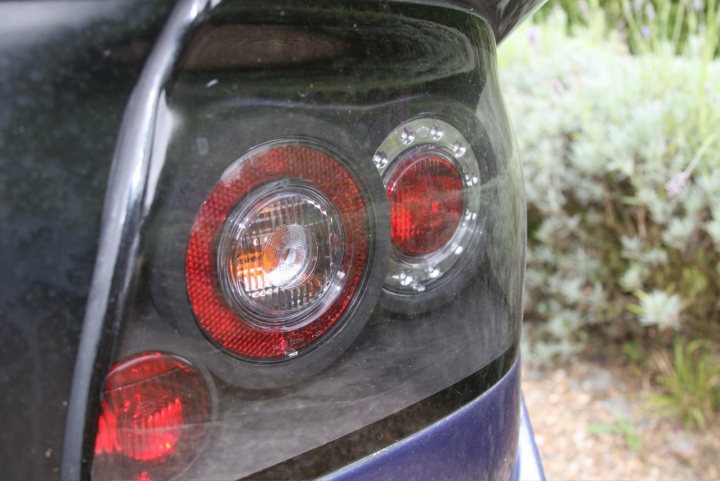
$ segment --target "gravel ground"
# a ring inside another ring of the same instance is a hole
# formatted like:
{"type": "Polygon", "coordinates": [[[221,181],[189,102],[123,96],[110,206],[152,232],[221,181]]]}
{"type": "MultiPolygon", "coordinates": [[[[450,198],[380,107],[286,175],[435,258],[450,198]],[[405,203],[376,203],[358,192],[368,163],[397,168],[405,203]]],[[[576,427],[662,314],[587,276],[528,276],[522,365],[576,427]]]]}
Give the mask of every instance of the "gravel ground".
{"type": "Polygon", "coordinates": [[[670,420],[657,418],[647,406],[649,388],[630,380],[621,366],[602,366],[584,359],[571,365],[561,366],[553,370],[539,371],[526,366],[524,371],[523,390],[548,480],[720,480],[720,426],[709,427],[704,433],[685,429],[679,424],[670,420]]]}

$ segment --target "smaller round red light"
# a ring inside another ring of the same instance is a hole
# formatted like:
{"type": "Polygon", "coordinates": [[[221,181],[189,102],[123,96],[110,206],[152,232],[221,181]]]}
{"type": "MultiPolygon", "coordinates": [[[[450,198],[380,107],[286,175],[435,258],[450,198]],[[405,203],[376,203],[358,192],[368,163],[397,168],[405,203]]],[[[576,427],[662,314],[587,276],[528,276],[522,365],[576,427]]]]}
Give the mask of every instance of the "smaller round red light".
{"type": "Polygon", "coordinates": [[[187,466],[196,453],[211,413],[210,397],[207,385],[199,372],[185,360],[173,355],[155,352],[140,354],[119,362],[112,367],[107,376],[103,396],[95,446],[95,461],[93,467],[93,479],[168,479],[187,466]]]}
{"type": "Polygon", "coordinates": [[[391,224],[391,236],[394,246],[403,254],[413,257],[428,255],[438,251],[448,243],[460,224],[464,208],[462,175],[453,162],[434,152],[422,151],[412,154],[401,161],[391,174],[386,186],[386,193],[390,202],[391,224]]]}

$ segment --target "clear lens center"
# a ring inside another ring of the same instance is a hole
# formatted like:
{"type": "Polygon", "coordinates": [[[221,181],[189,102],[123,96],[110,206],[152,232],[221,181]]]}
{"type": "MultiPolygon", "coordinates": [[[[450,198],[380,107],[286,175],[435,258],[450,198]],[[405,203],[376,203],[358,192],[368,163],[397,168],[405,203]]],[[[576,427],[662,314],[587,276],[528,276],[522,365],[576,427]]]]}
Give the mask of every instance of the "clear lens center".
{"type": "Polygon", "coordinates": [[[310,322],[324,311],[324,307],[331,303],[340,290],[332,288],[342,281],[341,269],[343,256],[343,234],[341,217],[330,201],[322,194],[308,186],[268,186],[256,196],[252,196],[229,217],[219,244],[218,254],[220,282],[230,303],[239,313],[246,312],[256,321],[255,326],[265,329],[289,329],[310,322]]]}
{"type": "Polygon", "coordinates": [[[297,224],[293,224],[276,229],[268,238],[266,243],[263,247],[262,266],[265,280],[274,287],[291,287],[302,283],[314,269],[317,259],[317,250],[311,234],[305,227],[297,224]]]}

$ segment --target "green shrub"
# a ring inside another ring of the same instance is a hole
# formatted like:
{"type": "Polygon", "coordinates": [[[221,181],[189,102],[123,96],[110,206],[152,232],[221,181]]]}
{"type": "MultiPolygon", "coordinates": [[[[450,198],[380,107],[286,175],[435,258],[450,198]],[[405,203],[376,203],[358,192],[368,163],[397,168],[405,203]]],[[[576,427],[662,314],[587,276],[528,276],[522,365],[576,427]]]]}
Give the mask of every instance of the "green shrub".
{"type": "Polygon", "coordinates": [[[665,55],[631,56],[621,38],[607,34],[599,23],[592,23],[568,37],[564,12],[556,10],[542,25],[529,24],[509,38],[499,51],[503,89],[525,162],[529,229],[526,316],[540,341],[531,348],[540,357],[569,355],[577,350],[589,332],[599,331],[607,337],[623,340],[656,337],[672,340],[675,330],[694,336],[719,338],[720,323],[720,62],[665,55]]]}
{"type": "Polygon", "coordinates": [[[707,341],[692,341],[685,345],[679,341],[675,341],[672,357],[664,353],[659,353],[655,358],[659,373],[658,380],[663,392],[651,398],[651,404],[663,414],[677,418],[685,422],[688,427],[704,428],[713,423],[715,418],[720,410],[720,360],[710,351],[707,341]]]}
{"type": "Polygon", "coordinates": [[[568,18],[567,26],[570,31],[575,27],[587,25],[601,16],[610,30],[623,32],[625,40],[634,52],[641,53],[662,51],[673,54],[687,52],[711,56],[720,54],[720,1],[715,0],[549,0],[545,8],[540,11],[538,17],[545,18],[556,9],[561,9],[568,18]],[[698,52],[698,46],[704,47],[704,52],[698,52]]]}

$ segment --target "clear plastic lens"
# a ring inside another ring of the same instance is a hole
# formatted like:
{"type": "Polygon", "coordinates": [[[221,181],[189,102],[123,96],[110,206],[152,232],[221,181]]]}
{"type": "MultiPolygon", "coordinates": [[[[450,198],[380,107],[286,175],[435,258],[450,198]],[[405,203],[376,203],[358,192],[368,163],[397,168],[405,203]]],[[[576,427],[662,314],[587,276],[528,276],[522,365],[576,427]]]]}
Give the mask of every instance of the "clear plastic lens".
{"type": "MultiPolygon", "coordinates": [[[[240,277],[242,282],[245,286],[250,285],[249,296],[260,300],[278,293],[271,288],[291,288],[304,283],[317,265],[317,249],[312,236],[307,227],[299,224],[290,224],[272,230],[270,234],[260,232],[244,233],[240,243],[246,245],[236,249],[240,251],[233,257],[230,276],[240,277]],[[261,262],[259,267],[255,262],[251,267],[242,259],[245,255],[243,249],[257,250],[260,245],[261,262]],[[258,279],[257,288],[253,291],[251,282],[253,278],[258,279]],[[250,246],[248,241],[253,242],[250,246]]],[[[314,288],[316,284],[310,284],[310,295],[314,296],[317,292],[314,288]]],[[[291,306],[285,306],[284,309],[295,307],[300,301],[291,306]]]]}
{"type": "Polygon", "coordinates": [[[227,220],[219,243],[218,254],[218,269],[221,285],[227,298],[232,300],[233,308],[252,314],[257,328],[276,329],[311,322],[314,317],[311,313],[334,301],[339,293],[343,277],[340,270],[344,253],[342,244],[343,232],[340,215],[325,196],[310,187],[284,187],[280,185],[270,187],[257,196],[243,203],[227,220]]]}

